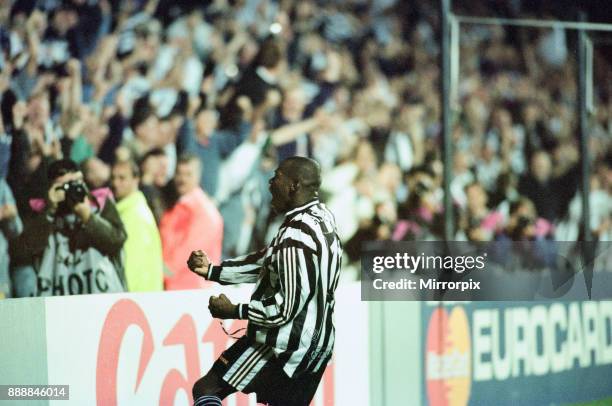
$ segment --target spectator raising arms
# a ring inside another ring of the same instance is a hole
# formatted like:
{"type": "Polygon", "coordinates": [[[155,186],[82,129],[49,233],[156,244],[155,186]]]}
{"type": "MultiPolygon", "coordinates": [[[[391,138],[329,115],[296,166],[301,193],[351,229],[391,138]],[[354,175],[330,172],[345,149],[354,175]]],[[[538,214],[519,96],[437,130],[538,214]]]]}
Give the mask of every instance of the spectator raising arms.
{"type": "MultiPolygon", "coordinates": [[[[282,220],[270,210],[267,183],[273,169],[286,157],[303,156],[320,162],[323,181],[320,197],[337,220],[339,237],[351,252],[347,259],[357,259],[363,239],[403,240],[440,239],[443,235],[443,168],[441,131],[439,15],[437,1],[317,1],[313,0],[185,1],[48,0],[4,2],[0,14],[0,170],[14,195],[16,209],[27,230],[17,239],[8,239],[14,288],[21,295],[37,294],[32,273],[48,241],[28,231],[32,221],[41,221],[44,236],[77,234],[89,230],[85,205],[78,225],[57,219],[45,223],[39,205],[30,206],[30,199],[49,200],[47,173],[51,162],[65,158],[82,165],[84,180],[91,190],[108,188],[113,164],[130,160],[140,165],[140,186],[161,232],[163,260],[151,269],[171,269],[165,280],[167,288],[200,286],[203,282],[191,276],[183,263],[191,250],[203,247],[215,261],[268,246],[282,220]],[[179,157],[187,152],[200,160],[179,163],[179,157]],[[203,228],[197,226],[201,214],[212,220],[203,228]]],[[[534,230],[566,240],[581,239],[580,169],[578,103],[576,41],[561,29],[460,24],[458,80],[453,99],[451,192],[456,239],[487,240],[510,235],[526,239],[534,230]],[[527,197],[534,211],[519,222],[509,209],[527,197]]],[[[593,48],[593,111],[588,124],[592,206],[590,231],[594,240],[609,240],[612,230],[610,159],[612,148],[612,96],[610,59],[600,47],[593,48]]],[[[558,7],[558,2],[456,0],[452,10],[459,15],[487,15],[505,18],[573,20],[575,8],[558,7]]],[[[94,247],[115,264],[120,224],[107,216],[111,201],[103,198],[104,204],[92,205],[94,217],[107,218],[116,234],[109,240],[94,239],[94,247]]],[[[60,282],[40,274],[41,294],[88,292],[87,278],[60,282]]],[[[589,21],[603,18],[602,11],[580,1],[589,21]]],[[[135,171],[120,165],[132,187],[135,171]]],[[[146,215],[137,224],[153,233],[146,215]]],[[[0,221],[15,214],[0,207],[0,221]]],[[[135,199],[121,195],[120,208],[135,199]]]]}

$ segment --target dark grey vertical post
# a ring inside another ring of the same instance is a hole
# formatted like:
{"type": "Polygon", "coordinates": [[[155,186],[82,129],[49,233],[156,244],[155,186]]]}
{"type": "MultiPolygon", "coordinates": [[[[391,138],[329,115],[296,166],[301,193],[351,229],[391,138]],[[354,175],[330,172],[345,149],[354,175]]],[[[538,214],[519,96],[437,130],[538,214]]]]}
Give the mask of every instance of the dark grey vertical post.
{"type": "Polygon", "coordinates": [[[452,153],[450,92],[451,86],[451,49],[450,32],[451,0],[441,0],[441,50],[440,54],[441,62],[441,85],[442,123],[443,157],[444,168],[443,177],[444,199],[444,238],[448,241],[454,239],[454,228],[452,198],[450,191],[450,186],[452,174],[453,157],[452,153]]]}
{"type": "MultiPolygon", "coordinates": [[[[588,121],[587,90],[587,32],[583,29],[578,29],[578,85],[579,123],[578,133],[580,140],[581,175],[582,231],[583,238],[582,249],[582,262],[586,288],[589,296],[591,297],[593,273],[594,246],[588,242],[592,240],[590,225],[590,156],[588,147],[589,141],[588,121]]],[[[580,12],[579,19],[582,23],[586,21],[586,16],[584,12],[580,12]]]]}
{"type": "MultiPolygon", "coordinates": [[[[582,227],[582,232],[584,241],[591,241],[590,220],[590,201],[589,197],[590,191],[590,157],[588,147],[589,136],[588,129],[587,94],[586,72],[587,62],[586,60],[587,34],[582,28],[578,32],[578,91],[579,119],[578,132],[580,143],[581,175],[582,227]]],[[[582,22],[587,21],[584,12],[581,12],[579,18],[582,22]]]]}

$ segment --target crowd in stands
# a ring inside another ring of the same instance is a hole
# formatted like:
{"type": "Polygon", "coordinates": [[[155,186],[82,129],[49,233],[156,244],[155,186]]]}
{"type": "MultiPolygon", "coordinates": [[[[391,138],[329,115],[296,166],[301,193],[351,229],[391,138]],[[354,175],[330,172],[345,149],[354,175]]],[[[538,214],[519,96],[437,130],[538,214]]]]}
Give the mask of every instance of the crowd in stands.
{"type": "MultiPolygon", "coordinates": [[[[214,262],[262,248],[274,234],[281,219],[270,211],[268,181],[279,162],[292,155],[310,156],[321,164],[323,181],[320,197],[335,215],[347,265],[359,260],[361,242],[372,240],[433,240],[443,238],[443,175],[440,86],[440,20],[436,2],[384,0],[315,1],[221,0],[198,2],[155,0],[18,0],[0,5],[0,296],[11,297],[83,293],[197,288],[208,283],[188,271],[186,261],[192,249],[204,249],[214,262]]],[[[580,166],[575,39],[562,29],[511,29],[498,26],[461,25],[459,82],[453,92],[453,153],[451,189],[455,239],[473,241],[554,239],[568,241],[581,240],[580,166]]],[[[612,68],[595,52],[593,110],[589,120],[591,238],[607,242],[612,236],[612,68]]],[[[489,16],[552,18],[544,3],[513,1],[498,9],[495,1],[455,2],[456,11],[489,16]]]]}

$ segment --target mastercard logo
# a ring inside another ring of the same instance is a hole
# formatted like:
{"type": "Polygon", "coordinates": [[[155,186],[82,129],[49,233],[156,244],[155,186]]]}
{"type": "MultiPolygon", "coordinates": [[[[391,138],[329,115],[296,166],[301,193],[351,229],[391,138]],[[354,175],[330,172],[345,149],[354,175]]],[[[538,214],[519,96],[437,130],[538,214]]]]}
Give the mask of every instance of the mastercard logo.
{"type": "Polygon", "coordinates": [[[429,404],[433,406],[466,406],[469,400],[471,385],[471,344],[468,319],[463,307],[454,307],[449,314],[445,308],[439,308],[434,311],[430,319],[427,334],[425,362],[426,384],[429,404]]]}

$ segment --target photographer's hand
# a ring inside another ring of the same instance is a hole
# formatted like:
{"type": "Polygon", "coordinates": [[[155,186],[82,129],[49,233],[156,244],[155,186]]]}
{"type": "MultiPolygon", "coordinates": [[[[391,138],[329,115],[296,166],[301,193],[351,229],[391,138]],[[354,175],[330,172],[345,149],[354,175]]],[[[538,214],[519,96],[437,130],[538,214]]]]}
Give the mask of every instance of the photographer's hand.
{"type": "Polygon", "coordinates": [[[63,178],[60,178],[58,181],[54,182],[48,191],[47,199],[49,206],[49,210],[53,215],[61,202],[65,200],[65,192],[62,188],[63,182],[59,181],[63,178]]]}
{"type": "MultiPolygon", "coordinates": [[[[48,210],[50,214],[54,215],[60,203],[66,200],[66,193],[62,186],[69,181],[82,180],[83,176],[81,172],[74,172],[62,175],[55,180],[49,189],[47,196],[48,210]]],[[[74,209],[75,213],[79,215],[84,222],[89,219],[91,212],[87,202],[87,198],[85,198],[85,205],[87,205],[87,209],[83,208],[80,209],[81,213],[80,215],[75,205],[74,209]]],[[[81,205],[83,203],[79,203],[77,206],[81,205]]]]}
{"type": "Polygon", "coordinates": [[[89,220],[91,216],[91,208],[89,202],[88,196],[85,196],[82,202],[78,203],[74,206],[74,211],[76,215],[80,218],[84,225],[85,224],[89,221],[89,220]]]}
{"type": "Polygon", "coordinates": [[[13,204],[6,204],[2,206],[0,206],[0,220],[11,220],[15,218],[18,214],[16,206],[13,204]]]}

